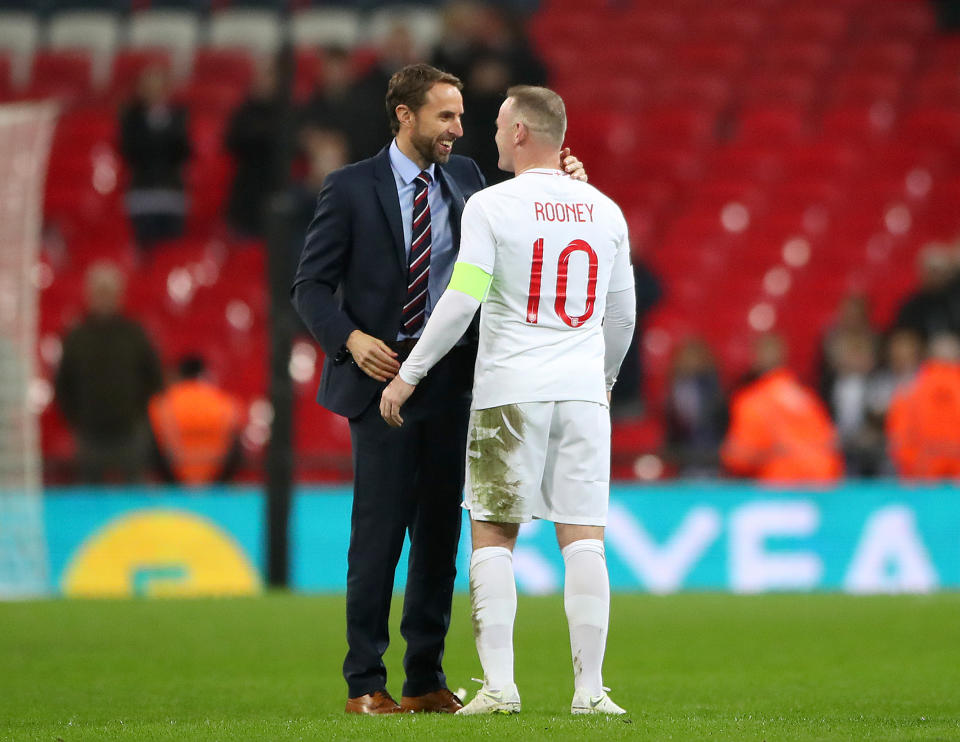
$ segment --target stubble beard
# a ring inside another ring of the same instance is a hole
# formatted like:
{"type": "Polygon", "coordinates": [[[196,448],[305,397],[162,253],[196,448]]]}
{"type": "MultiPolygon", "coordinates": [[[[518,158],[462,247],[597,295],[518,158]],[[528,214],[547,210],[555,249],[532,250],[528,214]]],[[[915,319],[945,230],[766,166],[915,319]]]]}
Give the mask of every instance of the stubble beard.
{"type": "Polygon", "coordinates": [[[451,153],[441,152],[438,145],[439,136],[432,138],[418,134],[411,134],[411,143],[427,164],[428,163],[444,164],[448,162],[451,153]]]}

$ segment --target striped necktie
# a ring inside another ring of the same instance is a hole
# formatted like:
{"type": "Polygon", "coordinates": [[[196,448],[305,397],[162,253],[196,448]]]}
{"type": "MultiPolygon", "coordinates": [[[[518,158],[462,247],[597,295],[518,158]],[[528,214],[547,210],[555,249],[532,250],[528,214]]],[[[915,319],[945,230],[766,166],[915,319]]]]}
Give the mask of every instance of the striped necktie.
{"type": "Polygon", "coordinates": [[[402,313],[402,322],[405,333],[411,334],[420,329],[424,322],[427,298],[431,247],[431,224],[428,192],[431,176],[427,171],[422,171],[415,179],[411,248],[409,254],[407,300],[402,313]]]}

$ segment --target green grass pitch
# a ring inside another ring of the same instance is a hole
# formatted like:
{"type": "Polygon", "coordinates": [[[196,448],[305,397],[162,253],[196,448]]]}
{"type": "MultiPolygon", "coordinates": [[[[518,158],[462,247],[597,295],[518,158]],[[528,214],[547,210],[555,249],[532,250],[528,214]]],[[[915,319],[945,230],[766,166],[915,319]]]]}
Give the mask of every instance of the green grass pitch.
{"type": "MultiPolygon", "coordinates": [[[[339,670],[345,647],[342,596],[309,597],[272,594],[259,599],[176,601],[51,601],[0,605],[0,740],[342,740],[731,740],[960,740],[960,593],[921,597],[854,597],[835,595],[779,595],[740,597],[712,593],[670,596],[614,595],[605,674],[613,698],[631,712],[628,720],[569,716],[572,676],[561,597],[521,598],[517,623],[517,677],[524,708],[519,717],[465,718],[431,716],[349,717],[342,713],[346,692],[339,670]]],[[[445,665],[452,688],[477,689],[470,676],[479,676],[466,597],[457,596],[445,665]]],[[[391,691],[399,696],[401,641],[395,641],[387,655],[391,691]]]]}

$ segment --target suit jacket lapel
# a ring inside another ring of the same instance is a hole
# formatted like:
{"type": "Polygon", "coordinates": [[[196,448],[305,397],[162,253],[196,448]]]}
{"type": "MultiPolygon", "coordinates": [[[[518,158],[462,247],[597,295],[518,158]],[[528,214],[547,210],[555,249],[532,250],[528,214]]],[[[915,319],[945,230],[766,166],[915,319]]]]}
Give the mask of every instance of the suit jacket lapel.
{"type": "Polygon", "coordinates": [[[389,147],[385,147],[377,156],[375,166],[376,183],[375,188],[379,200],[393,237],[395,251],[401,267],[405,272],[407,263],[406,251],[404,243],[402,218],[400,210],[399,197],[389,157],[389,147]]]}
{"type": "Polygon", "coordinates": [[[450,225],[453,239],[454,249],[459,251],[461,231],[460,232],[462,212],[465,204],[465,198],[462,191],[451,176],[446,173],[439,164],[435,169],[439,176],[441,187],[446,190],[448,197],[450,225]]]}

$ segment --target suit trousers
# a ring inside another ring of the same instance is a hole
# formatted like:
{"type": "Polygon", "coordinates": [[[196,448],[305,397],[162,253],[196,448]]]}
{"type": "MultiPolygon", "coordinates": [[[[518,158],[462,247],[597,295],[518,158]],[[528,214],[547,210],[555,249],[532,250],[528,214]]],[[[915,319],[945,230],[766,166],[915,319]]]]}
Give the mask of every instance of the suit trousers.
{"type": "Polygon", "coordinates": [[[387,672],[382,657],[389,643],[388,621],[396,568],[406,533],[410,535],[410,550],[400,631],[406,642],[403,695],[416,696],[447,687],[442,665],[445,637],[449,624],[461,521],[466,439],[475,348],[456,348],[431,371],[402,410],[403,427],[391,429],[379,415],[379,395],[363,413],[350,420],[354,473],[354,490],[347,581],[347,629],[348,651],[343,667],[350,698],[386,689],[387,672]]]}

